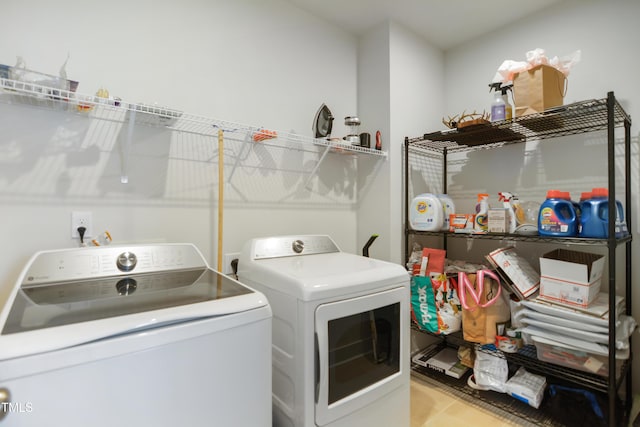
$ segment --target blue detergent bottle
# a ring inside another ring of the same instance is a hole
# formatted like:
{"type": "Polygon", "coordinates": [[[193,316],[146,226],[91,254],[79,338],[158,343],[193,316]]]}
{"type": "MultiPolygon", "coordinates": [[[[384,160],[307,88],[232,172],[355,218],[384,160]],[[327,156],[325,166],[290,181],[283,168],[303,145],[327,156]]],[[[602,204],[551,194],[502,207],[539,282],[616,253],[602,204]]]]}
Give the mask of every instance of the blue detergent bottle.
{"type": "Polygon", "coordinates": [[[576,214],[576,221],[577,231],[577,235],[579,230],[580,224],[581,210],[581,206],[580,202],[576,202],[575,200],[571,199],[570,193],[566,191],[565,196],[566,194],[566,199],[570,201],[572,204],[574,208],[574,210],[576,214]]]}
{"type": "MultiPolygon", "coordinates": [[[[608,238],[609,211],[608,196],[608,188],[593,188],[590,199],[583,201],[581,205],[582,215],[580,222],[580,237],[597,238],[608,238]]],[[[628,232],[624,218],[624,211],[621,202],[616,199],[615,235],[618,238],[625,236],[628,232]]]]}
{"type": "Polygon", "coordinates": [[[568,198],[567,193],[559,190],[548,190],[547,197],[540,207],[538,218],[538,231],[540,235],[555,237],[571,237],[577,235],[577,219],[575,210],[573,204],[568,198]]]}
{"type": "Polygon", "coordinates": [[[578,236],[582,236],[582,206],[585,201],[592,199],[592,192],[590,191],[588,192],[582,192],[578,203],[580,211],[580,212],[577,219],[578,224],[578,228],[577,232],[578,236]]]}

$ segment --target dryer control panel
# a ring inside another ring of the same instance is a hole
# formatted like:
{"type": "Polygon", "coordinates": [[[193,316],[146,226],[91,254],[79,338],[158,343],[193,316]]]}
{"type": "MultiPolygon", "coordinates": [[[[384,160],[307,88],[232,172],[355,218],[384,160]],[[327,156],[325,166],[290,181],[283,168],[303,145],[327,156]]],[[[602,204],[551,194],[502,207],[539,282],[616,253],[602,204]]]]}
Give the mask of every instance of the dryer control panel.
{"type": "Polygon", "coordinates": [[[301,236],[282,236],[254,239],[252,242],[251,255],[251,259],[257,259],[274,258],[295,256],[312,255],[328,253],[341,252],[335,243],[329,236],[323,235],[303,235],[301,236]]]}

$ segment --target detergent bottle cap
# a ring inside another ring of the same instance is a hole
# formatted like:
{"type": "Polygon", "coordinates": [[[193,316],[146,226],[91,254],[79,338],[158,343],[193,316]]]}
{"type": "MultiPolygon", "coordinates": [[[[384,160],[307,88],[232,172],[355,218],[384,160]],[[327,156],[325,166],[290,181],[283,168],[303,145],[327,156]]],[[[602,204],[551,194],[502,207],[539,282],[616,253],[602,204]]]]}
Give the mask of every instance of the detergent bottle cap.
{"type": "Polygon", "coordinates": [[[478,193],[477,197],[477,201],[479,202],[483,200],[484,198],[488,199],[489,195],[488,193],[478,193]]]}
{"type": "Polygon", "coordinates": [[[592,192],[582,192],[580,197],[580,201],[582,201],[590,199],[593,197],[592,192]]]}
{"type": "Polygon", "coordinates": [[[565,200],[571,200],[570,193],[571,192],[563,191],[562,190],[560,199],[561,198],[565,200]]]}
{"type": "Polygon", "coordinates": [[[563,191],[552,189],[554,190],[548,190],[547,195],[547,199],[555,198],[558,199],[562,199],[563,197],[563,191]]]}
{"type": "Polygon", "coordinates": [[[608,197],[608,189],[606,188],[593,188],[592,191],[592,196],[595,198],[600,198],[604,197],[604,198],[608,197]]]}

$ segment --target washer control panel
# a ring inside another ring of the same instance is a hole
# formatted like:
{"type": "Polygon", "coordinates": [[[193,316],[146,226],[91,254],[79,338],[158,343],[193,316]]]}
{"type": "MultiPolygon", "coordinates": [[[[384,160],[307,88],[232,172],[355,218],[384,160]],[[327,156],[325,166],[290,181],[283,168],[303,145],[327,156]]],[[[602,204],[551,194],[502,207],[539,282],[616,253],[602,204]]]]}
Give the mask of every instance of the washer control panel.
{"type": "Polygon", "coordinates": [[[112,276],[157,272],[180,269],[207,268],[206,260],[193,244],[156,244],[154,245],[108,246],[52,251],[43,251],[34,255],[34,259],[22,280],[22,287],[36,286],[64,281],[71,281],[112,276]]]}
{"type": "Polygon", "coordinates": [[[329,236],[323,235],[307,235],[305,236],[280,236],[254,239],[252,242],[251,255],[251,259],[259,259],[321,254],[328,253],[340,252],[339,248],[329,236]]]}

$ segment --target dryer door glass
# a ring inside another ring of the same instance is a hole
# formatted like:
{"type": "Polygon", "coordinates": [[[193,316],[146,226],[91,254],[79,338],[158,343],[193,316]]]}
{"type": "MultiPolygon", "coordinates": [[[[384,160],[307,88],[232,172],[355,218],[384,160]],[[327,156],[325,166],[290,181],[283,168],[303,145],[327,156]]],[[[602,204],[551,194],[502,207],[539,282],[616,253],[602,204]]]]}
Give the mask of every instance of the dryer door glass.
{"type": "Polygon", "coordinates": [[[329,368],[329,390],[328,403],[332,404],[373,384],[399,371],[400,328],[399,323],[400,304],[397,303],[329,321],[328,326],[329,347],[328,352],[329,368]]]}
{"type": "Polygon", "coordinates": [[[359,297],[320,305],[316,310],[316,333],[317,337],[316,370],[316,422],[322,425],[356,411],[382,397],[399,386],[405,373],[406,365],[402,360],[408,356],[405,328],[401,321],[408,317],[408,299],[406,286],[359,297]]]}

